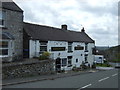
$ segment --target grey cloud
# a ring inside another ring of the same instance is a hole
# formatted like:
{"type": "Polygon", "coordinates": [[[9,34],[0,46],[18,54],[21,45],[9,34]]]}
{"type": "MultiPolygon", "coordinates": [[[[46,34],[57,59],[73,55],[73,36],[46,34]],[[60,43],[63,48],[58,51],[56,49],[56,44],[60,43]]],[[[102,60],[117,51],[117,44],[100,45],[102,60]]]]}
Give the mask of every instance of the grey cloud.
{"type": "Polygon", "coordinates": [[[94,7],[89,4],[89,3],[78,1],[80,7],[78,8],[84,12],[88,12],[96,16],[100,16],[106,14],[111,14],[117,16],[118,16],[118,4],[115,2],[112,3],[112,4],[109,2],[105,2],[106,4],[106,6],[98,6],[94,7]],[[81,3],[82,3],[82,4],[81,5],[81,3]]]}
{"type": "MultiPolygon", "coordinates": [[[[102,19],[101,15],[102,16],[106,14],[110,14],[112,15],[108,17],[114,22],[113,16],[117,16],[116,11],[117,8],[115,3],[111,4],[110,5],[112,6],[107,6],[101,7],[103,6],[92,7],[87,3],[82,2],[84,3],[78,2],[81,0],[76,0],[78,3],[78,5],[70,6],[65,7],[67,6],[55,7],[51,5],[58,4],[60,4],[57,2],[53,4],[52,3],[48,5],[45,1],[41,1],[41,3],[35,4],[37,5],[31,3],[29,4],[28,2],[27,6],[25,3],[24,6],[21,2],[21,5],[20,5],[24,11],[25,15],[24,13],[25,21],[27,21],[34,22],[47,25],[47,26],[51,26],[60,28],[61,26],[59,25],[63,24],[67,24],[69,30],[73,30],[80,31],[82,22],[80,21],[86,22],[84,21],[89,22],[89,23],[91,27],[86,30],[89,36],[90,35],[92,39],[96,40],[96,44],[99,45],[101,44],[106,45],[114,45],[116,42],[116,37],[113,37],[117,34],[114,29],[112,22],[102,22],[102,19]],[[73,13],[78,14],[85,16],[84,18],[82,18],[80,17],[79,19],[74,16],[70,15],[73,13]],[[101,21],[97,22],[96,21],[98,21],[97,19],[95,20],[96,17],[101,17],[101,18],[98,19],[101,20],[101,21]],[[68,14],[67,11],[69,11],[69,10],[73,12],[71,13],[68,14]],[[85,15],[84,12],[87,12],[88,14],[89,15],[85,15]],[[95,15],[92,18],[90,15],[89,14],[95,15]],[[100,24],[98,23],[103,23],[102,25],[98,25],[100,24]],[[77,27],[72,26],[74,25],[77,25],[77,27]],[[112,43],[108,40],[111,39],[112,43]],[[95,21],[90,21],[88,20],[92,20],[92,19],[95,21]],[[88,18],[85,18],[86,16],[88,18]],[[64,14],[62,15],[60,14],[64,14]],[[65,17],[64,15],[65,14],[65,17]],[[104,28],[105,27],[107,28],[104,28]]],[[[19,6],[19,3],[18,4],[19,6]]]]}

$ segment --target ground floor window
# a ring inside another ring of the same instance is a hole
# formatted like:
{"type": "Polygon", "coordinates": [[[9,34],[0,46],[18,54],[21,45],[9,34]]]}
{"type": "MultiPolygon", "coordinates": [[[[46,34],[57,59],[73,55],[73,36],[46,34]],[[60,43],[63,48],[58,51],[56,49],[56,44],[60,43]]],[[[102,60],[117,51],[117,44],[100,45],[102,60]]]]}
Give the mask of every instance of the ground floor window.
{"type": "Polygon", "coordinates": [[[67,58],[62,58],[62,66],[66,66],[67,64],[67,58]]]}
{"type": "Polygon", "coordinates": [[[8,55],[8,49],[0,49],[0,55],[8,55]]]}
{"type": "Polygon", "coordinates": [[[0,55],[3,56],[4,55],[8,55],[8,41],[0,41],[0,55]]]}
{"type": "Polygon", "coordinates": [[[68,56],[68,67],[72,66],[72,56],[68,56]]]}
{"type": "Polygon", "coordinates": [[[40,54],[41,54],[46,51],[47,51],[47,43],[49,42],[44,41],[40,41],[40,54]]]}
{"type": "Polygon", "coordinates": [[[76,63],[78,63],[78,59],[76,59],[76,63]]]}
{"type": "Polygon", "coordinates": [[[85,57],[85,63],[88,63],[88,59],[87,61],[88,56],[86,54],[85,57]]]}

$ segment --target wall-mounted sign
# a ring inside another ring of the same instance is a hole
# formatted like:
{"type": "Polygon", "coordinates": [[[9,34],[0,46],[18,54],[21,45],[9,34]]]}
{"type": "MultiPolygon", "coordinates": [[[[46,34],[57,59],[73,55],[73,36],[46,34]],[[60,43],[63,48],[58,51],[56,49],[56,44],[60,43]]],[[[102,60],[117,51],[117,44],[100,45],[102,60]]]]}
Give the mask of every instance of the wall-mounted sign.
{"type": "Polygon", "coordinates": [[[78,46],[73,48],[76,50],[84,50],[84,47],[80,46],[78,46]]]}
{"type": "Polygon", "coordinates": [[[64,47],[51,47],[51,51],[65,51],[66,48],[64,47]]]}

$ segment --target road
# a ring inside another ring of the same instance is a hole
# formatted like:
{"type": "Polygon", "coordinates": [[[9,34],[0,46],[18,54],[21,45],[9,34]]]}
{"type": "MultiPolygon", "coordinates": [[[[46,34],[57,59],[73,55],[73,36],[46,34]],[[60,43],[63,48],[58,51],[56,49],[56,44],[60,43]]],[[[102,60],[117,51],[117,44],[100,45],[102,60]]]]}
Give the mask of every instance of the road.
{"type": "MultiPolygon", "coordinates": [[[[74,76],[62,78],[59,78],[52,80],[39,81],[35,82],[21,84],[13,85],[5,86],[2,88],[77,88],[75,89],[79,90],[83,88],[118,88],[118,70],[116,69],[112,69],[114,70],[100,71],[92,73],[85,74],[74,76]]],[[[119,79],[120,81],[120,78],[119,79]]]]}

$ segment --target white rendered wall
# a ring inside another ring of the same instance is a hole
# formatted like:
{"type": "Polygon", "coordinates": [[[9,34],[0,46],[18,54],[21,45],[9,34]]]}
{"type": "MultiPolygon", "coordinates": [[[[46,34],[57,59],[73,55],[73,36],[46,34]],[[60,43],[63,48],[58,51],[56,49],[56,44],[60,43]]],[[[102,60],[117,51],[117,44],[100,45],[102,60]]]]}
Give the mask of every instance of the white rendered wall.
{"type": "Polygon", "coordinates": [[[92,49],[94,48],[95,44],[93,43],[89,43],[88,46],[88,62],[91,66],[93,64],[94,60],[94,55],[92,53],[92,49]]]}
{"type": "Polygon", "coordinates": [[[67,49],[67,45],[68,47],[67,42],[61,41],[48,41],[48,53],[49,51],[52,55],[53,52],[54,56],[53,55],[54,59],[57,59],[58,57],[63,58],[67,58],[67,50],[64,51],[51,51],[51,47],[65,47],[67,49]]]}
{"type": "MultiPolygon", "coordinates": [[[[80,67],[80,66],[82,63],[82,61],[85,61],[85,56],[84,58],[85,52],[85,43],[77,42],[73,42],[72,45],[72,51],[74,52],[68,53],[68,42],[62,41],[48,41],[47,46],[47,51],[51,53],[51,59],[52,57],[55,61],[58,57],[63,58],[67,58],[68,56],[72,56],[72,64],[73,66],[72,67],[68,67],[66,66],[61,68],[65,68],[63,69],[68,70],[74,66],[78,67],[80,67]],[[51,47],[64,47],[67,49],[64,51],[51,51],[51,47]],[[84,47],[84,50],[74,50],[74,46],[75,47],[79,45],[84,47]],[[78,62],[76,62],[76,59],[78,59],[78,62]]],[[[30,40],[30,58],[37,56],[39,56],[40,49],[40,45],[39,40],[30,40]]],[[[92,47],[93,49],[95,45],[93,44],[95,43],[89,43],[88,46],[88,63],[90,63],[92,65],[94,61],[94,55],[92,55],[92,47]]],[[[68,61],[67,62],[68,64],[68,61]]]]}
{"type": "Polygon", "coordinates": [[[74,46],[75,47],[78,45],[83,46],[84,48],[85,44],[83,43],[77,42],[73,42],[73,58],[72,62],[73,66],[80,67],[80,66],[82,63],[83,60],[84,62],[84,50],[74,50],[74,46]],[[76,59],[78,59],[78,62],[76,64],[76,59]]]}
{"type": "Polygon", "coordinates": [[[32,58],[35,56],[35,40],[29,40],[29,57],[32,58]]]}

